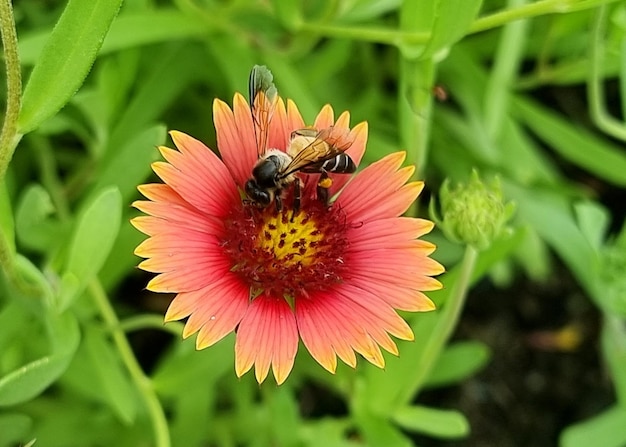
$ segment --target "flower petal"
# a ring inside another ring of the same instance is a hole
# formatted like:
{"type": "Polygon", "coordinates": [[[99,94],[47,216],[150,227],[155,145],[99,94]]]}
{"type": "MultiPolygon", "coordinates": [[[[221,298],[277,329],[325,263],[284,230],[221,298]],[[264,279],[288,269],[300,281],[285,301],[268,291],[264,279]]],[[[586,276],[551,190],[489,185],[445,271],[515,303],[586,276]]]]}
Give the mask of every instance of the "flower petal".
{"type": "Polygon", "coordinates": [[[419,246],[423,246],[426,254],[430,254],[433,251],[429,251],[432,246],[429,242],[415,240],[431,231],[434,226],[433,222],[423,219],[405,217],[392,217],[365,222],[361,225],[350,228],[348,231],[347,237],[350,242],[350,250],[355,252],[373,249],[388,248],[403,248],[412,247],[414,242],[419,242],[419,246]]]}
{"type": "Polygon", "coordinates": [[[153,163],[153,169],[157,175],[187,202],[203,212],[222,217],[228,210],[228,204],[238,199],[238,192],[235,184],[221,160],[208,148],[201,142],[185,134],[178,132],[169,133],[180,152],[164,147],[158,148],[169,163],[159,162],[153,163]]]}
{"type": "Polygon", "coordinates": [[[288,133],[285,137],[290,138],[290,134],[295,130],[301,129],[305,127],[304,121],[297,107],[293,101],[288,99],[287,102],[287,129],[288,133]]]}
{"type": "Polygon", "coordinates": [[[200,330],[196,343],[197,349],[202,349],[215,343],[231,332],[241,320],[248,306],[249,288],[230,272],[217,279],[214,283],[196,291],[179,293],[174,299],[167,310],[165,317],[166,322],[177,320],[190,316],[183,330],[183,338],[186,338],[200,330]]]}
{"type": "Polygon", "coordinates": [[[223,101],[216,99],[213,104],[213,113],[216,132],[217,144],[223,161],[229,170],[237,185],[243,186],[250,176],[252,169],[258,158],[255,137],[252,122],[252,118],[249,106],[242,95],[236,94],[233,101],[233,110],[223,101]]]}
{"type": "Polygon", "coordinates": [[[315,129],[320,130],[330,127],[334,124],[334,112],[332,108],[329,104],[324,105],[314,121],[314,125],[315,129]]]}
{"type": "Polygon", "coordinates": [[[284,299],[262,295],[255,298],[250,305],[238,329],[235,346],[235,368],[237,376],[241,378],[254,364],[256,380],[260,383],[265,380],[271,366],[278,385],[284,382],[292,369],[298,345],[298,334],[294,315],[290,307],[284,299]]]}
{"type": "Polygon", "coordinates": [[[374,163],[355,175],[353,179],[345,187],[337,199],[336,203],[341,206],[350,221],[357,222],[364,222],[382,218],[398,216],[404,212],[417,197],[423,188],[423,182],[406,183],[414,171],[413,167],[400,168],[406,153],[400,152],[389,155],[374,163]]]}

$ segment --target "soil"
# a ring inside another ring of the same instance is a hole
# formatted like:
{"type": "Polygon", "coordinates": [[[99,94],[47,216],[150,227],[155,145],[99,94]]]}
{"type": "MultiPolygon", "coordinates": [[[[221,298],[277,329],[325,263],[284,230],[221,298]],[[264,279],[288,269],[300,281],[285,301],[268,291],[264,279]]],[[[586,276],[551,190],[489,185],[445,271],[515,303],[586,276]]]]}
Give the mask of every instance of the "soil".
{"type": "Polygon", "coordinates": [[[477,340],[486,344],[492,351],[492,359],[483,371],[456,387],[425,392],[419,397],[418,402],[461,411],[469,420],[472,431],[468,439],[450,441],[416,438],[416,444],[421,446],[454,447],[519,447],[524,446],[545,447],[558,445],[559,433],[568,426],[597,414],[612,403],[615,398],[600,356],[599,335],[600,316],[563,267],[558,269],[554,278],[543,285],[520,279],[504,290],[495,288],[487,281],[472,290],[455,338],[477,340]],[[565,332],[572,343],[563,343],[558,336],[565,332]]]}

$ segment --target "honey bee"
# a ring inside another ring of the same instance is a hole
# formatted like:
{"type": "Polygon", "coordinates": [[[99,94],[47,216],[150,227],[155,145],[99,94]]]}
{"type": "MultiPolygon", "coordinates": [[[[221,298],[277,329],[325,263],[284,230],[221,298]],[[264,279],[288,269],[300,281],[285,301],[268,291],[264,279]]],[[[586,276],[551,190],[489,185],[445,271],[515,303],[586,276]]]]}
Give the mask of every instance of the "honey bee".
{"type": "Polygon", "coordinates": [[[357,166],[345,152],[353,143],[348,130],[338,128],[333,126],[319,130],[309,127],[296,130],[292,132],[286,151],[268,148],[268,139],[269,125],[278,99],[271,72],[264,66],[255,65],[250,73],[249,84],[249,100],[257,148],[258,160],[252,171],[251,177],[245,184],[245,193],[255,205],[265,208],[274,201],[277,211],[282,211],[282,193],[292,184],[294,189],[294,199],[293,206],[294,216],[299,211],[301,199],[301,184],[297,173],[314,174],[321,174],[317,184],[317,196],[324,204],[328,203],[328,190],[333,183],[328,174],[333,173],[347,174],[355,172],[357,166]]]}

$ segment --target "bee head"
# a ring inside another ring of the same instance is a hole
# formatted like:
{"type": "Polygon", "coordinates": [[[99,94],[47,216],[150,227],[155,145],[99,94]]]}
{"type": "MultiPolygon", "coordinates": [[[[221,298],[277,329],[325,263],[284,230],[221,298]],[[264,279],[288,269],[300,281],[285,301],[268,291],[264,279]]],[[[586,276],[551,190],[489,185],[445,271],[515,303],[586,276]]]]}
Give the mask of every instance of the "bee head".
{"type": "Polygon", "coordinates": [[[273,198],[273,191],[271,190],[262,189],[253,177],[245,183],[245,192],[249,199],[250,199],[258,205],[262,207],[266,207],[272,202],[273,198]]]}

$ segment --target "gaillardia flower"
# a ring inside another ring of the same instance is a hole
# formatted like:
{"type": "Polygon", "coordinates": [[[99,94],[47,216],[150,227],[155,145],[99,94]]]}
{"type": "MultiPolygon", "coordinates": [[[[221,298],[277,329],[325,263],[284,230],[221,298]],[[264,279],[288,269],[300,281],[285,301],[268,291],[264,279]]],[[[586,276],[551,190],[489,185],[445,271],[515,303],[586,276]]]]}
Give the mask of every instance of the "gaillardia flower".
{"type": "MultiPolygon", "coordinates": [[[[442,266],[428,256],[435,250],[434,244],[418,239],[434,227],[431,221],[401,216],[420,194],[423,182],[408,182],[414,167],[401,167],[405,153],[394,153],[352,175],[331,175],[330,206],[319,201],[315,192],[319,174],[299,174],[303,189],[299,210],[293,210],[293,188],[286,188],[280,211],[273,203],[263,209],[250,202],[242,191],[258,158],[250,107],[242,95],[235,94],[233,109],[218,99],[213,108],[220,158],[198,140],[177,131],[170,134],[177,149],[158,148],[166,161],[154,163],[153,169],[164,183],[139,186],[139,190],[148,200],[134,202],[134,206],[148,215],[134,218],[132,224],[150,237],[138,246],[135,254],[146,259],[138,266],[157,275],[146,286],[151,291],[177,293],[165,315],[166,322],[187,318],[182,337],[197,333],[196,348],[206,349],[236,329],[235,370],[240,377],[254,366],[259,383],[267,377],[270,367],[279,385],[287,378],[293,366],[299,340],[325,369],[334,373],[338,357],[353,368],[357,363],[355,351],[380,368],[385,365],[380,347],[396,355],[399,351],[390,336],[412,341],[412,329],[395,311],[429,311],[435,306],[422,292],[442,288],[433,276],[443,272],[442,266]]],[[[293,131],[306,126],[294,103],[279,98],[269,126],[268,147],[285,151],[293,131]]],[[[335,122],[331,106],[324,106],[312,126],[317,130],[334,126],[344,128],[354,142],[346,152],[357,165],[365,150],[368,130],[366,122],[349,129],[349,114],[345,111],[335,122]]]]}

